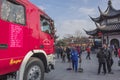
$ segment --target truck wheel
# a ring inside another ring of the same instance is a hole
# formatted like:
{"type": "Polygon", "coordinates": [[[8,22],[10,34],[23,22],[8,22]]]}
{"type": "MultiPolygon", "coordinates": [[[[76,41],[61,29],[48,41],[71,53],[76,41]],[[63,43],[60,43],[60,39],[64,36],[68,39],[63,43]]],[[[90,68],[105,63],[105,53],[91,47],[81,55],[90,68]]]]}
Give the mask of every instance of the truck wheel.
{"type": "Polygon", "coordinates": [[[43,63],[40,59],[36,58],[32,58],[34,57],[30,58],[30,59],[27,64],[25,70],[23,80],[44,80],[44,67],[43,63]]]}

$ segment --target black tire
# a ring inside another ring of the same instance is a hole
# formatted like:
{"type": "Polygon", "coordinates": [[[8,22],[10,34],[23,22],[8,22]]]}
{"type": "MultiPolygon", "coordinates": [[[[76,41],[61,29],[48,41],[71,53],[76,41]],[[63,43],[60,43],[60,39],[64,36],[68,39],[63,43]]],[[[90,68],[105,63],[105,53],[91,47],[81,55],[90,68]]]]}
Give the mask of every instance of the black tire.
{"type": "Polygon", "coordinates": [[[32,57],[32,59],[31,57],[27,64],[25,68],[23,80],[40,80],[38,79],[43,80],[44,80],[44,70],[45,72],[43,63],[40,59],[36,58],[32,57]]]}

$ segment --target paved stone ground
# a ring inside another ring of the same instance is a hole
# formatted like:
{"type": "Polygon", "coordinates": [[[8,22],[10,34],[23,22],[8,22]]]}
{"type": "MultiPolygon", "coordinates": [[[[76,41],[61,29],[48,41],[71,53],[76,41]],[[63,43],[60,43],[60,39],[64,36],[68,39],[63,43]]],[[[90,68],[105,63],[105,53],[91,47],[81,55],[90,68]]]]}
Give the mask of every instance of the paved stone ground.
{"type": "Polygon", "coordinates": [[[107,74],[105,75],[101,73],[100,75],[97,75],[98,62],[96,56],[96,54],[91,54],[91,60],[86,60],[85,58],[87,54],[85,53],[87,52],[83,52],[82,57],[82,67],[84,70],[84,72],[83,73],[77,72],[72,71],[74,70],[68,71],[65,69],[69,67],[69,63],[65,62],[66,63],[61,62],[61,59],[56,59],[56,61],[55,70],[49,73],[45,74],[45,80],[120,80],[120,68],[117,63],[118,62],[118,58],[114,57],[114,56],[113,54],[114,63],[112,67],[112,69],[114,73],[115,74],[107,74]]]}

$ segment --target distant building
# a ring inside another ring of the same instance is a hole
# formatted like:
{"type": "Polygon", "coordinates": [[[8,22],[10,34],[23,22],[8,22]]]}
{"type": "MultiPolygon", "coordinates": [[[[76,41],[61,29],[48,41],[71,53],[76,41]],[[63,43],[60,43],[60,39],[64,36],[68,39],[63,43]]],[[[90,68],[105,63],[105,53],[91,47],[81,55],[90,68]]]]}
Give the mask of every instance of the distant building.
{"type": "Polygon", "coordinates": [[[104,11],[106,12],[102,12],[100,8],[101,7],[98,7],[100,14],[100,16],[96,18],[94,18],[90,17],[95,24],[96,25],[96,29],[95,29],[91,31],[89,31],[85,30],[85,32],[89,35],[94,36],[94,39],[99,38],[97,39],[101,39],[102,44],[108,44],[108,46],[112,44],[113,45],[118,46],[116,47],[120,47],[120,10],[115,10],[117,9],[113,8],[111,0],[108,1],[108,6],[106,10],[104,11]]]}

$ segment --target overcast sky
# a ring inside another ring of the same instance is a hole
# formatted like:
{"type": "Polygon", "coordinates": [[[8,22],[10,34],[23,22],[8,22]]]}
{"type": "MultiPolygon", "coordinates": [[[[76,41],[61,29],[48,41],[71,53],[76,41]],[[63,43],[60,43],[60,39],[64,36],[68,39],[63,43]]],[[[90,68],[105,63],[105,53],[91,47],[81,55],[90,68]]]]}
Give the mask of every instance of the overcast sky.
{"type": "MultiPolygon", "coordinates": [[[[76,31],[78,31],[82,32],[82,35],[86,35],[83,29],[88,30],[92,30],[96,28],[95,24],[91,20],[89,17],[89,15],[93,17],[94,18],[95,18],[99,16],[99,12],[98,7],[99,6],[103,12],[105,11],[108,5],[108,0],[29,0],[34,4],[38,6],[38,7],[42,9],[54,20],[56,29],[57,29],[57,36],[58,34],[61,38],[67,34],[75,34],[76,31]]],[[[120,0],[111,0],[112,2],[112,4],[115,9],[119,9],[120,11],[120,0]]]]}

